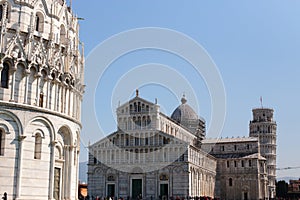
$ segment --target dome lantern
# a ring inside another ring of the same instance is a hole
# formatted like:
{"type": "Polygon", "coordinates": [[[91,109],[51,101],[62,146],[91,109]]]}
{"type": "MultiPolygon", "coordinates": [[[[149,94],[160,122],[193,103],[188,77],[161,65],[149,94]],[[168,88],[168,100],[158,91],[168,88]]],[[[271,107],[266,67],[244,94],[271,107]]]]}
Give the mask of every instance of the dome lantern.
{"type": "Polygon", "coordinates": [[[185,95],[183,95],[183,97],[181,99],[181,103],[184,104],[187,102],[187,98],[186,100],[185,95]]]}

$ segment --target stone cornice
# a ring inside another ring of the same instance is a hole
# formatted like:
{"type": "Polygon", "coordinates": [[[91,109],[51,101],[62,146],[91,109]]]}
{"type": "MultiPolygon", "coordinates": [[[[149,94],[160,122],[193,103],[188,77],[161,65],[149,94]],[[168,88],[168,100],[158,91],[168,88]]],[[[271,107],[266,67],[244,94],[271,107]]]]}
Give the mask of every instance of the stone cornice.
{"type": "Polygon", "coordinates": [[[81,122],[73,118],[58,112],[47,109],[34,106],[30,105],[23,104],[11,102],[7,102],[3,101],[0,100],[0,106],[3,108],[14,109],[18,110],[17,109],[26,111],[35,112],[41,113],[48,114],[64,118],[65,119],[69,120],[77,124],[82,128],[82,126],[81,122]]]}

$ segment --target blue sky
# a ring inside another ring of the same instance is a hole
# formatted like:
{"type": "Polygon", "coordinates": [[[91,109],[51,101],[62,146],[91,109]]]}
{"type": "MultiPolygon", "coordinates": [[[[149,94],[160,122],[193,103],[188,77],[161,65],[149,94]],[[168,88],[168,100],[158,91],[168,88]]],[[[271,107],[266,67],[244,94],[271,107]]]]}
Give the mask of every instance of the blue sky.
{"type": "MultiPolygon", "coordinates": [[[[85,1],[73,0],[73,10],[80,17],[86,20],[80,21],[81,39],[85,44],[85,53],[87,57],[97,45],[114,35],[131,29],[147,27],[158,27],[170,29],[180,32],[194,39],[205,49],[218,68],[224,83],[226,94],[226,117],[222,137],[228,137],[247,136],[249,122],[252,117],[251,109],[260,106],[259,97],[263,96],[263,106],[274,108],[275,112],[275,119],[278,125],[277,149],[278,153],[277,161],[278,167],[300,166],[300,158],[297,154],[300,138],[299,116],[300,112],[300,22],[300,1],[288,0],[284,1],[272,0],[261,1],[253,0],[240,1],[236,0],[209,1],[189,0],[191,1],[163,0],[143,1],[139,0],[121,1],[85,1]]],[[[110,98],[115,85],[121,77],[136,66],[148,63],[160,63],[172,67],[188,80],[196,92],[198,107],[190,101],[195,110],[210,123],[211,111],[211,102],[209,92],[201,76],[195,74],[191,65],[179,57],[170,53],[157,50],[144,50],[130,53],[121,57],[114,62],[105,73],[95,94],[96,102],[101,99],[103,103],[96,103],[96,113],[103,129],[103,134],[108,134],[117,129],[113,118],[116,105],[111,105],[110,98]]],[[[154,84],[140,87],[141,96],[153,102],[156,97],[163,110],[168,116],[179,104],[180,96],[176,96],[167,88],[154,84]]],[[[100,138],[94,137],[89,128],[89,116],[82,115],[83,123],[81,161],[85,161],[87,152],[83,148],[89,141],[94,142],[100,138]]],[[[300,170],[278,171],[278,176],[300,176],[300,170]]],[[[90,97],[84,99],[82,110],[90,106],[90,97]]],[[[128,100],[120,97],[119,102],[123,103],[128,100]]],[[[93,71],[93,67],[89,66],[85,70],[93,71]]],[[[193,94],[186,93],[187,98],[193,94]]],[[[133,93],[127,95],[132,98],[133,93]]]]}

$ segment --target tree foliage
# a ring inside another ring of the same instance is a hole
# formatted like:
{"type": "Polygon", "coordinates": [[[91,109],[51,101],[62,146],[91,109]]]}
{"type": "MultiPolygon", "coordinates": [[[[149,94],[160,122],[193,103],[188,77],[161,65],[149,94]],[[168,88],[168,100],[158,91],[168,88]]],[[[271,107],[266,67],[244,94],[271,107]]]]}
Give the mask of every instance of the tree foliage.
{"type": "Polygon", "coordinates": [[[283,180],[276,182],[276,195],[277,197],[281,197],[285,198],[287,197],[288,189],[288,183],[287,183],[283,180]]]}

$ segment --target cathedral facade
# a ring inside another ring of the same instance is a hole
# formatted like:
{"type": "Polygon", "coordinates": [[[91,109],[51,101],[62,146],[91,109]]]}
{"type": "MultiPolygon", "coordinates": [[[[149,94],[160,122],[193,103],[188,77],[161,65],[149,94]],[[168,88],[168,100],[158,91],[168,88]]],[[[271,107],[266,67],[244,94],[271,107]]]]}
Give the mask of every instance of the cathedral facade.
{"type": "Polygon", "coordinates": [[[0,195],[7,193],[8,199],[25,200],[46,200],[77,199],[78,162],[81,125],[80,121],[82,96],[84,91],[83,79],[84,71],[84,59],[80,49],[78,20],[64,0],[0,0],[0,31],[0,67],[1,75],[0,98],[0,195]]]}
{"type": "MultiPolygon", "coordinates": [[[[188,105],[185,96],[181,101],[181,105],[177,107],[170,117],[161,112],[159,105],[140,98],[137,90],[136,97],[117,108],[118,130],[97,142],[89,146],[88,180],[89,194],[92,198],[101,197],[113,197],[129,199],[182,199],[202,197],[233,200],[268,199],[273,198],[273,174],[274,160],[270,161],[268,157],[264,157],[261,150],[263,146],[260,135],[274,135],[276,145],[276,124],[273,120],[273,109],[253,109],[254,119],[250,124],[251,137],[237,138],[205,139],[205,121],[188,105]],[[260,127],[259,131],[253,127],[253,122],[257,126],[263,126],[269,123],[272,129],[260,127]],[[262,118],[258,120],[257,116],[261,114],[262,118]]],[[[274,158],[276,163],[276,149],[274,158]]]]}

